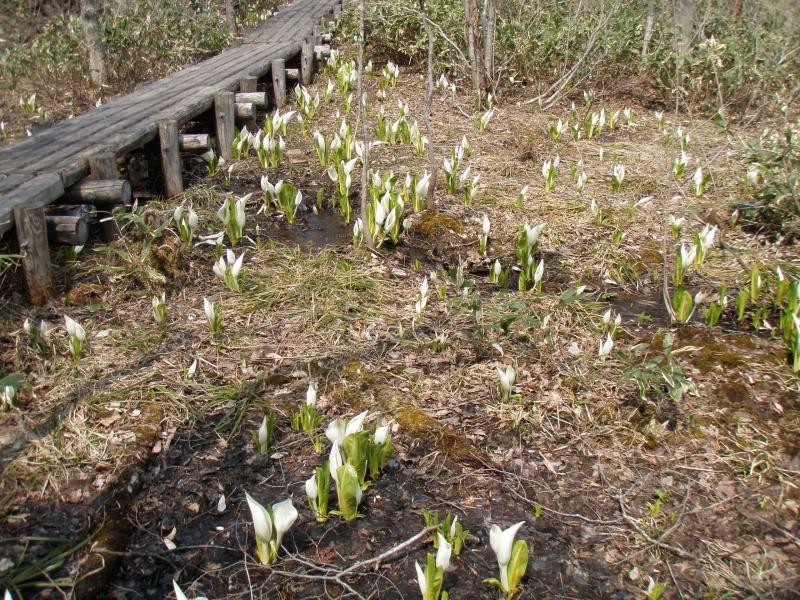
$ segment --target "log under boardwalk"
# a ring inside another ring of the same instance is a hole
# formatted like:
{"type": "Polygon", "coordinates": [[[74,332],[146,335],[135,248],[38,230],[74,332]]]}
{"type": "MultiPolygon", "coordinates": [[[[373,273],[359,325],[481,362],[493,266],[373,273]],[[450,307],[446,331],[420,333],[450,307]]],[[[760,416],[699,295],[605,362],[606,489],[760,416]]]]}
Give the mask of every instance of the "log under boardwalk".
{"type": "MultiPolygon", "coordinates": [[[[200,139],[179,137],[178,143],[182,151],[187,144],[213,146],[222,156],[230,153],[223,143],[233,137],[232,127],[235,119],[252,118],[254,107],[264,108],[269,96],[280,105],[287,86],[285,76],[308,82],[313,70],[313,51],[321,44],[319,23],[342,10],[342,0],[297,0],[282,8],[249,34],[239,46],[228,49],[208,60],[188,67],[160,80],[145,85],[128,95],[111,99],[104,105],[0,149],[0,237],[15,228],[21,252],[45,255],[49,253],[46,227],[33,228],[20,216],[31,210],[36,223],[36,216],[53,203],[93,197],[88,179],[103,181],[103,191],[121,189],[121,196],[116,204],[130,203],[130,186],[121,181],[115,184],[107,169],[98,169],[97,165],[118,159],[161,136],[162,156],[168,157],[164,164],[167,193],[180,191],[180,172],[174,173],[177,148],[173,149],[175,129],[215,108],[214,130],[200,139]],[[273,65],[296,61],[301,68],[272,73],[273,65]],[[254,94],[257,81],[267,82],[270,93],[254,94]],[[233,114],[225,115],[231,103],[234,107],[233,114]]],[[[24,260],[23,264],[30,299],[35,302],[46,301],[51,286],[49,273],[28,273],[30,269],[49,269],[49,260],[24,260]],[[39,281],[43,282],[42,289],[36,289],[39,281]]],[[[115,201],[97,193],[95,197],[107,207],[115,201]]],[[[74,239],[64,230],[57,239],[74,239]]]]}

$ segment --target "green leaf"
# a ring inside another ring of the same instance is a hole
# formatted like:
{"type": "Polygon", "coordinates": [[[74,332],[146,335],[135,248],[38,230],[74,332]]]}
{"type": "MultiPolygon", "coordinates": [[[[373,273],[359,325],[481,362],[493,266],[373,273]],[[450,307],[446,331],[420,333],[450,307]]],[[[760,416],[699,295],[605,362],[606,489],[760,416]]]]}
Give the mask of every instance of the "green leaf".
{"type": "Polygon", "coordinates": [[[516,592],[522,579],[526,572],[528,561],[528,548],[526,540],[517,540],[514,544],[510,561],[508,567],[508,579],[511,593],[516,592]]]}
{"type": "Polygon", "coordinates": [[[363,485],[366,472],[370,443],[368,430],[349,434],[345,439],[342,445],[342,449],[346,462],[354,467],[359,483],[363,485]]]}
{"type": "Polygon", "coordinates": [[[10,386],[17,390],[24,387],[28,385],[27,381],[23,375],[19,373],[12,373],[0,379],[0,387],[10,386]]]}
{"type": "Polygon", "coordinates": [[[502,590],[502,585],[500,581],[496,578],[490,578],[482,580],[484,584],[485,583],[493,585],[502,590]]]}
{"type": "Polygon", "coordinates": [[[426,589],[425,600],[438,600],[442,589],[444,573],[442,569],[437,567],[435,563],[435,557],[432,553],[428,553],[425,571],[425,575],[427,588],[426,589]]]}
{"type": "Polygon", "coordinates": [[[339,510],[345,520],[349,521],[355,519],[358,515],[358,495],[361,491],[357,473],[354,467],[348,463],[338,468],[337,473],[338,480],[337,491],[339,510]]]}
{"type": "Polygon", "coordinates": [[[691,294],[685,289],[681,287],[677,287],[673,293],[672,302],[676,317],[680,322],[685,323],[692,314],[694,305],[691,294]]]}

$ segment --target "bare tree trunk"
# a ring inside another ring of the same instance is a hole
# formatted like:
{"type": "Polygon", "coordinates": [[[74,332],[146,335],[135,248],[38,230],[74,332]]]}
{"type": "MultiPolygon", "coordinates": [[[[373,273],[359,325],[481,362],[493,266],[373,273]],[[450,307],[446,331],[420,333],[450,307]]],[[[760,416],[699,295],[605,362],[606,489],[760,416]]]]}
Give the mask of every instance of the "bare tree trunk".
{"type": "Polygon", "coordinates": [[[422,16],[428,43],[427,70],[427,93],[424,117],[428,135],[428,150],[431,172],[427,195],[427,210],[435,210],[435,191],[437,176],[435,157],[434,140],[434,134],[431,121],[431,111],[434,87],[433,72],[434,51],[433,38],[425,7],[425,0],[419,0],[419,5],[422,16]]]}
{"type": "Polygon", "coordinates": [[[80,20],[88,52],[90,77],[92,82],[99,87],[107,84],[106,49],[102,39],[99,14],[100,10],[100,0],[81,0],[80,20]]]}
{"type": "Polygon", "coordinates": [[[233,0],[224,0],[226,20],[230,33],[235,36],[238,32],[235,15],[233,0]]]}
{"type": "Polygon", "coordinates": [[[496,26],[496,5],[495,0],[485,0],[484,9],[485,20],[484,37],[484,65],[487,85],[493,86],[495,79],[495,57],[494,50],[496,26]]]}
{"type": "Polygon", "coordinates": [[[480,28],[480,12],[478,8],[477,0],[465,0],[465,9],[466,33],[469,59],[470,61],[473,89],[476,99],[476,107],[480,108],[482,98],[483,82],[483,69],[481,64],[482,60],[480,28]]]}
{"type": "Polygon", "coordinates": [[[357,91],[359,107],[359,117],[362,136],[363,150],[362,171],[360,197],[360,213],[362,221],[362,236],[368,248],[374,249],[374,243],[368,221],[368,196],[370,152],[369,129],[366,116],[366,109],[363,88],[363,65],[365,38],[364,24],[365,20],[365,0],[359,0],[359,41],[357,91]]]}
{"type": "Polygon", "coordinates": [[[649,0],[645,27],[641,57],[646,58],[649,52],[649,46],[652,38],[654,22],[655,0],[649,0]]]}
{"type": "Polygon", "coordinates": [[[676,99],[675,112],[678,112],[680,104],[680,96],[683,91],[683,62],[689,50],[696,19],[696,4],[695,0],[674,0],[673,9],[675,23],[677,27],[676,44],[676,99]]]}

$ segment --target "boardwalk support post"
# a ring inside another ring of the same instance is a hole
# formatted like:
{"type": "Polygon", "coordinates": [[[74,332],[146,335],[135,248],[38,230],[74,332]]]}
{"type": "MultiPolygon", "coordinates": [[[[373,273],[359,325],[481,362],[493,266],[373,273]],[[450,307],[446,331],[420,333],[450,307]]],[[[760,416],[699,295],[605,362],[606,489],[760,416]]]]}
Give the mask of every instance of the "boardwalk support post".
{"type": "MultiPolygon", "coordinates": [[[[255,77],[245,77],[240,80],[239,85],[239,93],[253,93],[257,92],[258,79],[255,77]]],[[[250,118],[244,119],[244,126],[250,131],[255,133],[258,129],[255,113],[250,118]]],[[[249,100],[236,100],[236,102],[249,102],[249,100]]]]}
{"type": "Polygon", "coordinates": [[[276,107],[280,109],[286,104],[286,88],[285,65],[285,59],[274,59],[271,63],[271,69],[276,107]]]}
{"type": "Polygon", "coordinates": [[[215,96],[215,111],[217,135],[220,156],[227,160],[232,159],[232,145],[234,137],[234,127],[235,109],[234,102],[235,94],[232,92],[218,92],[215,96]]]}
{"type": "Polygon", "coordinates": [[[170,198],[180,195],[183,191],[183,185],[179,145],[177,121],[173,120],[161,120],[158,124],[165,192],[167,197],[170,198]]]}
{"type": "MultiPolygon", "coordinates": [[[[90,172],[92,180],[117,180],[121,177],[116,162],[116,157],[114,153],[102,153],[90,158],[89,163],[90,172]]],[[[100,225],[101,239],[106,242],[113,241],[120,233],[118,225],[114,219],[110,219],[111,212],[116,205],[112,204],[107,206],[107,212],[97,214],[101,219],[108,218],[110,220],[101,221],[100,225]]]]}
{"type": "Polygon", "coordinates": [[[239,92],[245,93],[250,92],[257,92],[257,81],[258,81],[256,77],[245,77],[240,80],[239,85],[239,92]]]}
{"type": "Polygon", "coordinates": [[[301,48],[301,81],[302,85],[307,86],[311,84],[313,75],[314,45],[312,41],[308,38],[303,40],[301,48]]]}
{"type": "Polygon", "coordinates": [[[23,206],[14,207],[13,212],[20,252],[23,256],[22,263],[28,301],[33,305],[44,305],[53,294],[53,280],[44,208],[31,208],[23,206]]]}

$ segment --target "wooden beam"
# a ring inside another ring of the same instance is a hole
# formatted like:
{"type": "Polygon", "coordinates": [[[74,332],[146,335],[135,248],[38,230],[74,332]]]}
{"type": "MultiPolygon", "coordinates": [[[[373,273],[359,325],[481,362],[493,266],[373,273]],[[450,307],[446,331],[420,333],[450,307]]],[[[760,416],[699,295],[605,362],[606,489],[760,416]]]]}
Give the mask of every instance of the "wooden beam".
{"type": "Polygon", "coordinates": [[[181,164],[179,146],[177,122],[174,120],[163,120],[158,123],[165,191],[167,197],[170,198],[180,195],[183,191],[182,171],[181,164]]]}
{"type": "Polygon", "coordinates": [[[116,205],[120,204],[131,205],[132,193],[130,183],[126,180],[84,180],[66,190],[63,201],[67,203],[86,203],[101,206],[116,205]]]}
{"type": "Polygon", "coordinates": [[[313,64],[314,60],[313,43],[309,38],[303,40],[301,47],[301,75],[300,80],[303,86],[307,86],[311,84],[313,76],[313,64]]]}
{"type": "Polygon", "coordinates": [[[53,294],[53,279],[44,209],[40,207],[33,208],[24,206],[15,206],[13,210],[19,248],[22,255],[22,264],[27,296],[30,303],[34,305],[46,304],[53,294]]]}
{"type": "Polygon", "coordinates": [[[248,121],[254,119],[255,115],[255,109],[253,103],[240,103],[236,102],[235,105],[235,114],[236,118],[241,120],[248,121]]]}
{"type": "Polygon", "coordinates": [[[276,108],[283,108],[286,102],[286,87],[285,64],[285,59],[273,59],[271,64],[272,77],[276,108]]]}
{"type": "Polygon", "coordinates": [[[242,103],[249,103],[259,107],[267,107],[268,105],[267,92],[240,92],[235,94],[235,103],[239,104],[242,103]]]}
{"type": "Polygon", "coordinates": [[[207,151],[211,148],[212,142],[212,137],[208,134],[179,134],[179,140],[180,150],[186,152],[202,153],[207,151]]]}
{"type": "Polygon", "coordinates": [[[88,239],[88,225],[85,219],[79,216],[71,215],[46,215],[45,219],[49,235],[59,244],[78,246],[84,245],[88,239]]]}
{"type": "Polygon", "coordinates": [[[215,96],[215,110],[217,137],[219,148],[219,155],[229,161],[232,157],[232,144],[234,137],[235,105],[235,96],[233,92],[218,92],[215,96]]]}
{"type": "Polygon", "coordinates": [[[314,52],[317,59],[321,61],[321,60],[325,59],[330,56],[331,52],[331,47],[327,44],[320,44],[314,46],[314,52]]]}

